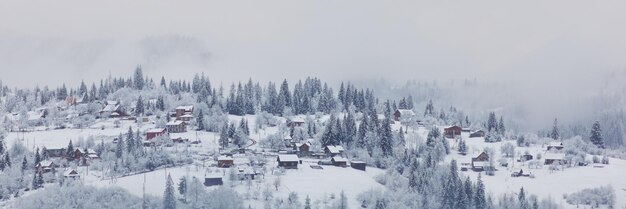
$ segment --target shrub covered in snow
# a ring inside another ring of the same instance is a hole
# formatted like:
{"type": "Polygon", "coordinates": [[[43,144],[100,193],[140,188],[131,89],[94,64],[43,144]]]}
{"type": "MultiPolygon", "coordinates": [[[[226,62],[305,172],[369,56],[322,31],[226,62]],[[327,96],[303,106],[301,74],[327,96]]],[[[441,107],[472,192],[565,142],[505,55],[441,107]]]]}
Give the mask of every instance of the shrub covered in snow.
{"type": "Polygon", "coordinates": [[[585,189],[581,191],[571,194],[566,197],[566,201],[570,204],[575,205],[590,205],[594,207],[597,207],[601,205],[605,205],[612,208],[615,203],[615,198],[616,198],[614,189],[610,185],[608,186],[589,189],[585,189]]]}

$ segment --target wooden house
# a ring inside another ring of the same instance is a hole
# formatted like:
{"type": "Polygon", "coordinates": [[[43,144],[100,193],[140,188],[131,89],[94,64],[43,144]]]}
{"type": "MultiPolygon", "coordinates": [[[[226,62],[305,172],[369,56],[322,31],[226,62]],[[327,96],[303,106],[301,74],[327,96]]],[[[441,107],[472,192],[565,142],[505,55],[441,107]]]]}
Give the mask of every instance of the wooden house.
{"type": "Polygon", "coordinates": [[[277,159],[278,165],[278,167],[281,167],[289,169],[298,169],[299,159],[297,155],[289,154],[285,154],[283,155],[278,155],[277,159]]]}
{"type": "Polygon", "coordinates": [[[100,117],[104,117],[115,118],[124,117],[128,116],[128,115],[117,101],[107,101],[104,106],[100,111],[100,117]]]}
{"type": "Polygon", "coordinates": [[[35,170],[36,168],[37,172],[42,173],[55,172],[56,167],[57,167],[55,163],[51,161],[44,160],[35,165],[35,170]]]}
{"type": "Polygon", "coordinates": [[[327,155],[333,157],[343,154],[344,150],[342,146],[336,146],[332,145],[330,146],[326,146],[324,150],[327,155]]]}
{"type": "Polygon", "coordinates": [[[178,106],[175,110],[175,114],[176,120],[184,121],[183,116],[187,115],[191,115],[193,114],[194,106],[189,105],[187,106],[178,106]]]}
{"type": "Polygon", "coordinates": [[[402,121],[402,119],[410,119],[415,117],[415,113],[412,110],[408,109],[397,109],[393,114],[395,122],[396,121],[402,121]]]}
{"type": "Polygon", "coordinates": [[[485,132],[481,130],[476,130],[478,131],[475,131],[471,133],[470,133],[469,137],[472,138],[483,137],[485,136],[485,132]]]}
{"type": "Polygon", "coordinates": [[[288,120],[287,123],[288,127],[300,127],[304,125],[305,121],[303,118],[299,117],[295,117],[293,118],[288,120]]]}
{"type": "Polygon", "coordinates": [[[187,131],[186,128],[186,124],[182,121],[180,120],[176,120],[178,121],[173,121],[169,122],[166,124],[166,128],[169,133],[182,133],[187,131]]]}
{"type": "Polygon", "coordinates": [[[65,157],[66,153],[66,148],[46,148],[47,155],[54,158],[57,157],[65,157]]]}
{"type": "Polygon", "coordinates": [[[295,143],[294,150],[295,148],[300,156],[308,155],[310,151],[311,143],[309,142],[305,142],[307,143],[295,143]]]}
{"type": "Polygon", "coordinates": [[[68,169],[70,170],[66,170],[63,174],[63,177],[67,179],[79,179],[80,177],[80,175],[76,170],[72,169],[68,169]]]}
{"type": "Polygon", "coordinates": [[[343,167],[347,167],[347,162],[348,160],[342,157],[336,156],[332,158],[331,157],[331,161],[334,166],[343,167]]]}
{"type": "Polygon", "coordinates": [[[221,156],[217,158],[218,163],[218,167],[223,168],[228,168],[234,166],[234,158],[226,156],[221,156]]]}
{"type": "Polygon", "coordinates": [[[489,155],[485,152],[481,152],[481,153],[476,156],[477,157],[472,157],[471,161],[471,165],[473,170],[482,170],[489,166],[489,155]]]}
{"type": "Polygon", "coordinates": [[[151,129],[147,131],[146,132],[146,139],[147,141],[151,140],[156,137],[160,136],[167,135],[167,130],[163,128],[154,128],[156,129],[151,129]]]}
{"type": "Polygon", "coordinates": [[[462,128],[459,126],[453,125],[455,126],[449,126],[451,127],[444,128],[444,135],[448,138],[455,138],[461,135],[462,131],[462,128]]]}
{"type": "Polygon", "coordinates": [[[361,161],[351,161],[350,164],[351,167],[355,169],[365,171],[366,169],[366,163],[361,161]]]}

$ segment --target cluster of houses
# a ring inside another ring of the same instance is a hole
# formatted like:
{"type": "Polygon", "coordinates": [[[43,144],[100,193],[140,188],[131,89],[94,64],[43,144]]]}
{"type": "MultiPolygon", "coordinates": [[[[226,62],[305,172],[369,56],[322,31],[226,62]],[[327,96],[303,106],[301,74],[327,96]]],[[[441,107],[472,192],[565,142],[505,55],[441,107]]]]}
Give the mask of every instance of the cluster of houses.
{"type": "MultiPolygon", "coordinates": [[[[97,152],[91,149],[76,148],[72,155],[68,156],[65,148],[50,148],[45,151],[47,155],[51,158],[62,159],[68,159],[77,160],[79,165],[87,165],[89,161],[95,160],[99,160],[100,158],[97,153],[97,152]]],[[[80,175],[75,169],[67,168],[67,165],[61,165],[56,163],[52,160],[43,160],[35,165],[36,172],[41,173],[56,173],[58,168],[62,167],[66,167],[62,177],[72,179],[76,179],[80,178],[80,175]]]]}

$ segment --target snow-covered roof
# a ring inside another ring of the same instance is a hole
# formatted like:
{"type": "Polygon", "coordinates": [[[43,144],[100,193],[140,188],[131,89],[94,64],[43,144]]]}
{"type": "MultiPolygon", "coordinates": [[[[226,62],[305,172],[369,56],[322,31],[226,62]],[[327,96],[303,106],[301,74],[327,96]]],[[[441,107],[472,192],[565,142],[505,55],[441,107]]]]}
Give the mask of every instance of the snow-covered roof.
{"type": "Polygon", "coordinates": [[[227,156],[219,156],[218,159],[218,161],[227,160],[234,160],[234,158],[227,156]]]}
{"type": "Polygon", "coordinates": [[[193,106],[192,105],[189,105],[185,106],[179,106],[175,109],[180,110],[184,110],[186,112],[191,112],[193,110],[193,106]]]}
{"type": "Polygon", "coordinates": [[[53,163],[52,161],[45,160],[43,161],[42,161],[38,164],[42,167],[50,167],[54,164],[53,163]]]}
{"type": "Polygon", "coordinates": [[[327,146],[326,148],[328,149],[330,153],[334,154],[338,154],[344,151],[343,147],[341,146],[327,146]]]}
{"type": "Polygon", "coordinates": [[[335,162],[345,162],[349,161],[345,158],[336,156],[335,158],[334,156],[331,160],[335,162]]]}
{"type": "Polygon", "coordinates": [[[155,129],[151,129],[147,131],[145,132],[147,133],[160,133],[165,131],[165,129],[163,128],[153,128],[155,129]]]}
{"type": "Polygon", "coordinates": [[[106,103],[104,104],[109,105],[116,105],[119,103],[116,101],[106,101],[106,103]]]}
{"type": "Polygon", "coordinates": [[[562,142],[557,141],[553,141],[549,143],[548,142],[548,146],[555,147],[561,147],[563,146],[562,142]]]}
{"type": "Polygon", "coordinates": [[[193,116],[188,114],[186,115],[181,116],[181,118],[192,118],[193,116]]]}
{"type": "Polygon", "coordinates": [[[305,123],[305,122],[304,118],[300,117],[293,117],[291,120],[291,122],[298,123],[305,123]]]}
{"type": "Polygon", "coordinates": [[[473,161],[473,166],[480,167],[485,167],[489,166],[489,162],[487,161],[475,161],[474,163],[473,161]]]}
{"type": "Polygon", "coordinates": [[[411,116],[415,116],[415,114],[412,110],[408,109],[397,109],[398,113],[399,111],[401,115],[411,116]]]}
{"type": "Polygon", "coordinates": [[[70,170],[66,170],[63,174],[65,177],[73,177],[80,176],[77,171],[73,169],[68,169],[70,170]]]}
{"type": "Polygon", "coordinates": [[[108,104],[100,111],[105,112],[113,112],[117,110],[120,106],[121,105],[113,104],[108,104]]]}
{"type": "Polygon", "coordinates": [[[299,161],[299,159],[297,155],[289,154],[281,154],[283,155],[278,155],[278,160],[282,162],[295,162],[299,161]]]}
{"type": "Polygon", "coordinates": [[[182,121],[180,121],[176,120],[178,121],[171,121],[165,124],[169,126],[172,125],[180,125],[184,122],[182,121]]]}

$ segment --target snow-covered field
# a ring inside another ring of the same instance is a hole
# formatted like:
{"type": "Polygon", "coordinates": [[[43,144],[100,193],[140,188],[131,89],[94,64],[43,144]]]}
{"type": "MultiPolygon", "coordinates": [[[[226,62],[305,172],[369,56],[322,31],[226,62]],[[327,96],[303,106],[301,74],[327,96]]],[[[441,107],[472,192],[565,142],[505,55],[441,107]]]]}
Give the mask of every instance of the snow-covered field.
{"type": "MultiPolygon", "coordinates": [[[[509,161],[509,167],[496,166],[497,170],[494,176],[488,176],[483,173],[482,178],[485,184],[487,192],[496,195],[509,192],[519,192],[520,188],[524,187],[525,191],[543,198],[551,198],[565,208],[575,208],[575,206],[567,204],[562,195],[569,194],[588,188],[594,188],[602,186],[612,185],[616,193],[616,208],[622,208],[626,207],[626,180],[623,179],[626,172],[626,160],[610,158],[610,165],[605,165],[601,168],[594,167],[595,163],[587,166],[573,167],[568,168],[558,171],[550,171],[547,165],[539,169],[530,169],[526,163],[515,162],[509,161]],[[536,178],[522,177],[511,177],[511,173],[523,169],[524,173],[532,173],[536,178]]],[[[466,135],[463,135],[469,149],[468,155],[464,156],[458,155],[454,151],[452,155],[448,156],[448,160],[455,159],[460,163],[467,163],[471,162],[471,157],[480,153],[484,147],[492,147],[496,152],[496,165],[501,155],[500,146],[504,143],[516,143],[513,141],[509,141],[493,143],[485,143],[483,138],[470,138],[466,135]]],[[[516,148],[515,152],[523,153],[527,150],[534,156],[538,153],[544,154],[546,148],[539,146],[532,146],[528,148],[516,148]]],[[[470,170],[462,173],[469,176],[473,180],[477,179],[478,173],[470,170]]],[[[454,143],[451,140],[451,147],[454,143]]]]}

